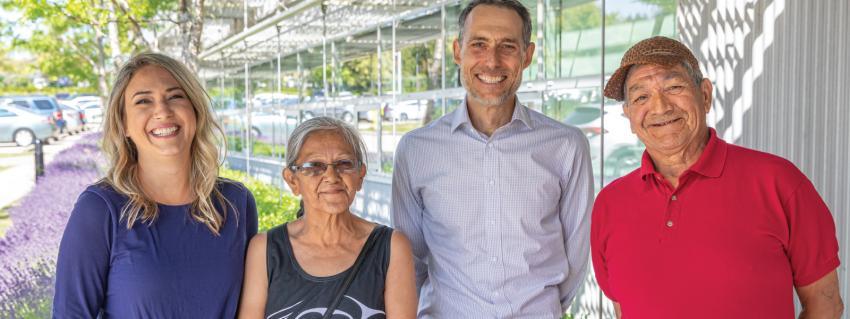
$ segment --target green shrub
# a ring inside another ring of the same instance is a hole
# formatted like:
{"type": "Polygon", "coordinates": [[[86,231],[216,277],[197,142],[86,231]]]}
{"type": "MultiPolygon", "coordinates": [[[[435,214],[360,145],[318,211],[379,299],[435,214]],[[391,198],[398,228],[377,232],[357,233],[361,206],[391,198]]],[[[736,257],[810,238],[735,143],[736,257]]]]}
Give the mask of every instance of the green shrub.
{"type": "Polygon", "coordinates": [[[265,156],[269,157],[281,155],[282,156],[284,155],[286,150],[283,145],[274,145],[267,143],[258,141],[254,141],[253,155],[258,156],[265,156]]]}
{"type": "MultiPolygon", "coordinates": [[[[253,156],[265,156],[269,157],[281,155],[285,154],[286,150],[284,145],[273,145],[262,141],[254,140],[253,143],[253,156]]],[[[234,152],[243,152],[243,142],[241,137],[235,136],[227,136],[227,142],[228,150],[234,152]]]]}
{"type": "Polygon", "coordinates": [[[240,171],[224,168],[220,168],[219,173],[221,177],[227,178],[241,182],[251,191],[255,199],[257,207],[259,226],[259,231],[262,232],[266,231],[273,227],[295,219],[295,215],[299,207],[299,199],[290,193],[272,185],[267,184],[257,180],[240,171]]]}

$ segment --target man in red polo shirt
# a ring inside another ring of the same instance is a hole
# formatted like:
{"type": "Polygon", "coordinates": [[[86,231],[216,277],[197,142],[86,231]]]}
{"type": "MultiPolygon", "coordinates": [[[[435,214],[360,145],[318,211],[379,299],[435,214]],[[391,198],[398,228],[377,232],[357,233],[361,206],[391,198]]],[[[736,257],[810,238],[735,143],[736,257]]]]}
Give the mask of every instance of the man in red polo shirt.
{"type": "Polygon", "coordinates": [[[632,130],[646,146],[641,167],[604,188],[597,197],[593,211],[591,231],[592,261],[599,286],[614,303],[617,314],[629,318],[794,318],[793,289],[797,291],[803,305],[801,318],[839,318],[843,310],[836,272],[839,262],[833,218],[812,184],[792,163],[779,157],[726,143],[705,122],[712,102],[712,83],[701,76],[697,60],[682,43],[668,38],[655,37],[640,42],[628,50],[605,88],[605,96],[624,102],[623,111],[630,121],[632,130]]]}

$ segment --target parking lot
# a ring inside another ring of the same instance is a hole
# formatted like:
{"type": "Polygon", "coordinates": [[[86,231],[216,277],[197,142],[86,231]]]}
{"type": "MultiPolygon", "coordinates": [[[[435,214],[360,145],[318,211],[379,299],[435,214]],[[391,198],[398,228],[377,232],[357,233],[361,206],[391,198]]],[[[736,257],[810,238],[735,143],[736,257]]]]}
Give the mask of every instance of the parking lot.
{"type": "MultiPolygon", "coordinates": [[[[35,181],[35,171],[34,146],[19,147],[12,143],[0,143],[0,181],[4,181],[0,185],[0,212],[8,206],[12,204],[29,192],[35,181]]],[[[43,146],[45,165],[50,162],[55,154],[71,146],[79,139],[81,135],[61,135],[58,140],[51,139],[50,143],[43,146]]],[[[2,224],[2,215],[0,215],[0,224],[2,224]]]]}

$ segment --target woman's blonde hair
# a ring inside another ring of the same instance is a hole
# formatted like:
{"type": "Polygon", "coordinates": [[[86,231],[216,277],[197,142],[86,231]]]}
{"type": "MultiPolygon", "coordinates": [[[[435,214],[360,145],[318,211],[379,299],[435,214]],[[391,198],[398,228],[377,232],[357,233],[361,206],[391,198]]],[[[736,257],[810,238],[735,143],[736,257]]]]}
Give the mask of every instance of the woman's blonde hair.
{"type": "Polygon", "coordinates": [[[109,159],[110,165],[106,175],[102,182],[108,184],[118,192],[128,197],[128,201],[120,213],[121,219],[126,219],[128,229],[133,227],[135,222],[140,221],[150,225],[159,216],[158,204],[144,194],[138,178],[138,151],[135,145],[126,135],[124,119],[125,109],[125,91],[134,74],[144,66],[158,66],[169,72],[179,84],[193,105],[197,123],[196,132],[191,144],[191,166],[190,179],[191,191],[195,199],[191,204],[190,215],[194,220],[207,226],[217,236],[227,217],[227,207],[232,205],[217,188],[220,153],[218,146],[223,140],[224,133],[216,121],[210,107],[209,97],[197,78],[183,64],[168,56],[156,53],[142,53],[133,57],[123,65],[118,72],[105,110],[102,148],[109,159]],[[222,212],[217,212],[213,198],[217,201],[222,212]]]}

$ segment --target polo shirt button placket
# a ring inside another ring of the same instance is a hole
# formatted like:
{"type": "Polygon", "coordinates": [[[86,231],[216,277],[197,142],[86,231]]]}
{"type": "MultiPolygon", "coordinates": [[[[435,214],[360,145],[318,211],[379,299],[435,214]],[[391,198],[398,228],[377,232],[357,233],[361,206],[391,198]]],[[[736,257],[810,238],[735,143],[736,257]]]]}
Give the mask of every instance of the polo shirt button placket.
{"type": "Polygon", "coordinates": [[[668,230],[672,230],[675,225],[674,219],[677,217],[676,211],[678,206],[678,197],[675,193],[670,196],[670,201],[668,202],[667,213],[667,220],[665,225],[668,230]]]}

